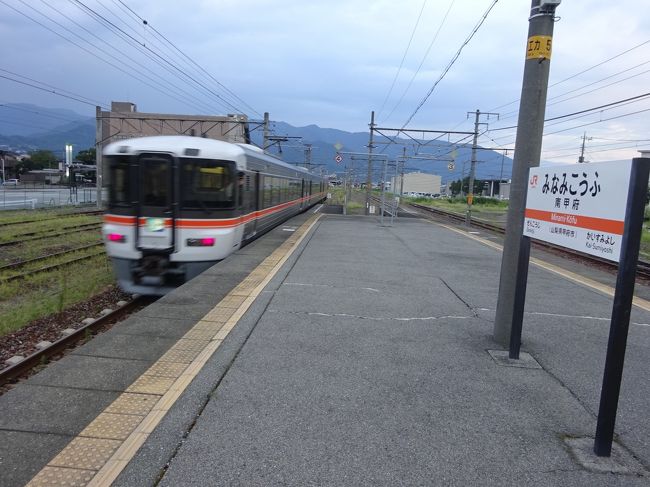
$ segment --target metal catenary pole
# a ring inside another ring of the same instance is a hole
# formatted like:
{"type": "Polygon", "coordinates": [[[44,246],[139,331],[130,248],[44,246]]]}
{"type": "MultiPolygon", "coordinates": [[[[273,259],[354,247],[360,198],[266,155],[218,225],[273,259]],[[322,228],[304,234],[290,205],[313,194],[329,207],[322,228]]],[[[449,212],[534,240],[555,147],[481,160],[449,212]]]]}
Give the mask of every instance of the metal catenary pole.
{"type": "Polygon", "coordinates": [[[551,53],[552,37],[555,19],[555,8],[559,2],[549,3],[542,0],[532,0],[528,36],[527,48],[519,112],[506,231],[501,267],[498,299],[493,334],[495,341],[504,344],[508,343],[511,331],[517,278],[516,273],[520,256],[521,246],[530,244],[521,238],[524,222],[526,179],[529,167],[539,167],[551,53]]]}
{"type": "Polygon", "coordinates": [[[380,211],[381,215],[380,220],[382,227],[384,223],[385,201],[385,188],[386,184],[387,166],[387,158],[385,158],[383,162],[382,174],[381,189],[381,207],[380,211]]]}
{"type": "Polygon", "coordinates": [[[262,149],[265,150],[268,148],[269,128],[269,114],[268,112],[264,112],[263,133],[263,142],[262,149]]]}
{"type": "Polygon", "coordinates": [[[481,112],[477,109],[475,112],[475,123],[473,141],[471,157],[471,161],[469,178],[467,202],[467,206],[465,224],[469,227],[471,220],[471,213],[473,202],[474,185],[477,161],[476,155],[478,147],[477,145],[478,141],[478,135],[480,116],[486,114],[489,120],[490,115],[500,116],[496,113],[487,112],[481,112]]]}
{"type": "Polygon", "coordinates": [[[644,211],[650,171],[650,157],[634,158],[630,176],[630,187],[626,206],[625,227],[621,245],[621,250],[610,326],[610,330],[601,393],[594,447],[594,451],[597,456],[610,456],[613,438],[625,356],[631,309],[635,283],[636,270],[643,227],[644,211]]]}
{"type": "Polygon", "coordinates": [[[473,202],[473,189],[476,166],[476,152],[478,137],[479,120],[481,112],[477,109],[475,113],[475,121],[471,159],[470,171],[468,188],[467,205],[465,224],[469,227],[471,219],[471,209],[473,202]]]}
{"type": "Polygon", "coordinates": [[[370,199],[372,187],[372,153],[374,148],[373,141],[375,122],[374,124],[375,113],[373,110],[371,113],[370,134],[369,136],[368,153],[367,178],[366,179],[366,194],[365,203],[366,205],[365,214],[369,216],[370,208],[370,199]]]}

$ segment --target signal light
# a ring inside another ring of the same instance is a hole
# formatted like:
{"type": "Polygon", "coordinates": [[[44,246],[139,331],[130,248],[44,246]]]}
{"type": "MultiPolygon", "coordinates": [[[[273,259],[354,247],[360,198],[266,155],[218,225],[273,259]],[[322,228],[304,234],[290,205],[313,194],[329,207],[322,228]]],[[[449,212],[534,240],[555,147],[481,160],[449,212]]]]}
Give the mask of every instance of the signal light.
{"type": "Polygon", "coordinates": [[[209,247],[214,246],[215,242],[215,238],[211,237],[205,237],[201,238],[197,238],[187,239],[186,244],[187,242],[187,246],[196,247],[209,247]]]}
{"type": "Polygon", "coordinates": [[[107,235],[107,237],[108,241],[118,243],[122,243],[126,242],[126,236],[121,234],[111,233],[107,235]]]}

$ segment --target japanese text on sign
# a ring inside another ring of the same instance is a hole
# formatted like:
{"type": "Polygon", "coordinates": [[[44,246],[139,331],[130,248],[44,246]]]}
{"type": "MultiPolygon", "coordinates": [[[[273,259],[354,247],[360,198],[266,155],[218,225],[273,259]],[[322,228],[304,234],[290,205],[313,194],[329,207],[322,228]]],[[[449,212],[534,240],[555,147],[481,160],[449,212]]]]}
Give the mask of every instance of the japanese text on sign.
{"type": "Polygon", "coordinates": [[[552,36],[532,36],[528,38],[527,50],[526,55],[526,59],[551,59],[552,40],[552,36]]]}
{"type": "Polygon", "coordinates": [[[606,163],[532,168],[529,177],[525,216],[524,235],[605,258],[609,260],[618,261],[624,226],[627,196],[632,161],[621,163],[606,163]]]}

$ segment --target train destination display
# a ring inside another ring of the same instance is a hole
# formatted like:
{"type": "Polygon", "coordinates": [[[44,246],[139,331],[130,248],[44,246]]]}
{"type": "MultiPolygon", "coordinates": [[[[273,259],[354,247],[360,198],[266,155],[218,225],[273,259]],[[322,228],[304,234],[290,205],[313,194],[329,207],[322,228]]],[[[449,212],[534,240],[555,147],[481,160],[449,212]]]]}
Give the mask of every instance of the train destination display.
{"type": "Polygon", "coordinates": [[[620,256],[632,161],[537,167],[530,168],[523,235],[530,237],[618,262],[620,256]]]}

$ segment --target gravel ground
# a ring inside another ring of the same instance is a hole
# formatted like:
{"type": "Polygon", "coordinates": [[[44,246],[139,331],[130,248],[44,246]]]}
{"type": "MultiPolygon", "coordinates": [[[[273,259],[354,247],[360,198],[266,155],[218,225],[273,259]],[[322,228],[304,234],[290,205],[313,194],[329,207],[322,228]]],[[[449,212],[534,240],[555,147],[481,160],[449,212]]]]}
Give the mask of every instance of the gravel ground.
{"type": "Polygon", "coordinates": [[[18,355],[26,356],[36,351],[35,345],[39,342],[45,340],[53,342],[61,338],[61,331],[67,328],[80,328],[82,320],[89,317],[94,318],[99,316],[100,311],[107,308],[114,309],[117,302],[123,300],[127,301],[132,298],[115,286],[111,286],[103,292],[86,301],[77,304],[61,312],[34,321],[13,333],[0,337],[0,370],[6,367],[5,361],[13,356],[18,355]]]}

